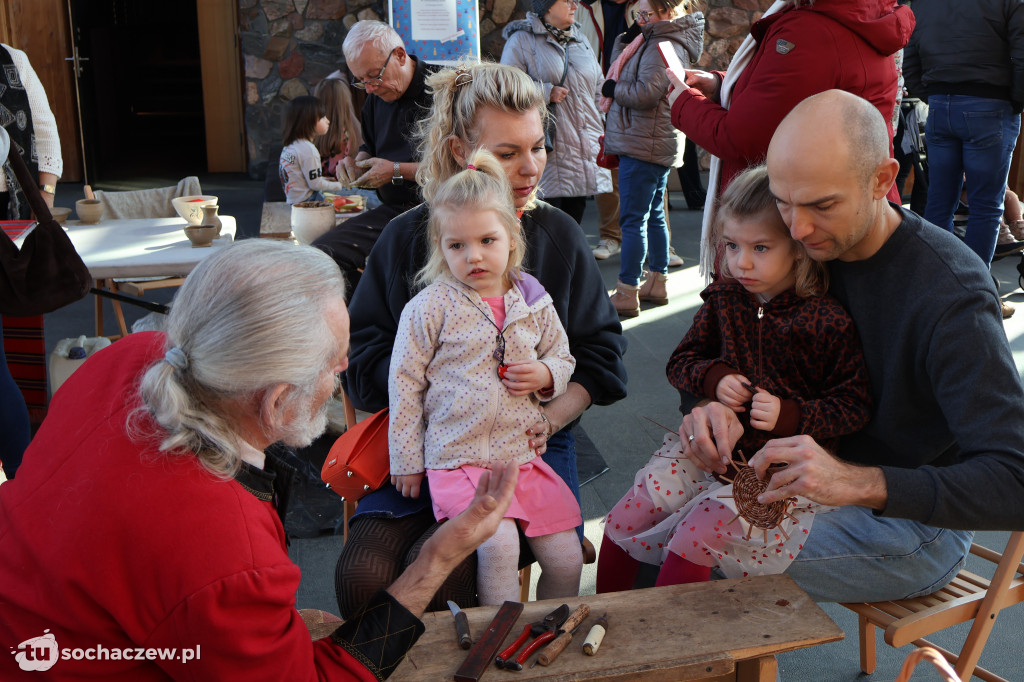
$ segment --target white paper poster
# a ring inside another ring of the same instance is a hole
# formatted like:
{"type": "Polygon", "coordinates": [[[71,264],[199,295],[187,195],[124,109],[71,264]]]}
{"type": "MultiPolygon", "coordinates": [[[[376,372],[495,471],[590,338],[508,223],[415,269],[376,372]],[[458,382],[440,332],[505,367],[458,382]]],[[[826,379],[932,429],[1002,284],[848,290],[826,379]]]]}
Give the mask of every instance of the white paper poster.
{"type": "Polygon", "coordinates": [[[458,31],[456,0],[413,0],[410,4],[412,36],[414,41],[420,41],[435,40],[445,42],[452,39],[458,31]]]}

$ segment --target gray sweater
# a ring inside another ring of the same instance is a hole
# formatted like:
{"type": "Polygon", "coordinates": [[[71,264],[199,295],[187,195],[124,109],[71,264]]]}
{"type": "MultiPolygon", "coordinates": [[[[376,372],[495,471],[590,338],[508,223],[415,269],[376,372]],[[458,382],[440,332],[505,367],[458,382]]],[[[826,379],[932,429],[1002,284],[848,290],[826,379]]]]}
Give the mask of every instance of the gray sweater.
{"type": "Polygon", "coordinates": [[[904,220],[876,255],[859,262],[830,262],[831,292],[849,309],[858,328],[871,381],[875,412],[864,431],[843,441],[839,453],[843,459],[882,467],[888,488],[888,503],[883,516],[908,518],[939,527],[982,530],[1024,529],[1024,392],[1002,324],[998,297],[989,273],[980,259],[953,235],[898,207],[904,220]]]}

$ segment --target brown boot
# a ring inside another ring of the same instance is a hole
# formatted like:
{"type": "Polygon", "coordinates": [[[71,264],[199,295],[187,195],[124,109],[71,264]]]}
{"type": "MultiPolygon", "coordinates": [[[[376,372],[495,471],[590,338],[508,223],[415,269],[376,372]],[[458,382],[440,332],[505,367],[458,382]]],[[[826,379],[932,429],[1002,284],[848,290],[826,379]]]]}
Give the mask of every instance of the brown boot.
{"type": "Polygon", "coordinates": [[[640,287],[638,294],[639,300],[649,302],[657,306],[666,305],[668,302],[667,287],[667,275],[662,273],[654,272],[646,272],[647,278],[640,287]]]}
{"type": "Polygon", "coordinates": [[[638,295],[639,291],[639,286],[633,286],[625,284],[620,281],[617,284],[617,290],[610,298],[619,316],[623,318],[630,318],[637,317],[640,311],[638,295]]]}

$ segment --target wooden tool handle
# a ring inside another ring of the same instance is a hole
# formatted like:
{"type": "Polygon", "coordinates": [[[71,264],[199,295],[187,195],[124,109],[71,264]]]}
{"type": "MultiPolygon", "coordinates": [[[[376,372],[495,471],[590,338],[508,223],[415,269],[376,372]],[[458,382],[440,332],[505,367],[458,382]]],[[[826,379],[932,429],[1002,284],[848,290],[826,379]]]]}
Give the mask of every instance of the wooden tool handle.
{"type": "Polygon", "coordinates": [[[592,656],[596,654],[604,637],[606,630],[602,625],[597,624],[592,627],[585,640],[583,647],[584,654],[592,656]]]}
{"type": "Polygon", "coordinates": [[[571,632],[564,632],[552,641],[539,655],[537,661],[541,665],[546,666],[550,665],[567,646],[570,642],[573,636],[571,632]]]}
{"type": "Polygon", "coordinates": [[[454,618],[459,645],[463,649],[469,649],[472,645],[472,639],[469,627],[468,618],[465,612],[459,610],[460,613],[454,614],[454,618]]]}
{"type": "Polygon", "coordinates": [[[586,604],[581,604],[571,613],[565,622],[560,628],[563,632],[569,632],[573,630],[589,616],[590,612],[590,607],[586,604]]]}

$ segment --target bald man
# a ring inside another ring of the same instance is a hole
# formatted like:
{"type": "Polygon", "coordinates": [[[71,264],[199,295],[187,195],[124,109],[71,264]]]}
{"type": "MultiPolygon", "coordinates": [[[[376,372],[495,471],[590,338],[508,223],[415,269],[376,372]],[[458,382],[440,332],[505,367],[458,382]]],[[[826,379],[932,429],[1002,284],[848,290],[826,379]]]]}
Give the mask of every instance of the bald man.
{"type": "MultiPolygon", "coordinates": [[[[831,292],[850,310],[862,341],[876,408],[869,425],[859,435],[844,440],[837,453],[827,452],[807,435],[773,440],[750,460],[761,476],[771,463],[787,463],[788,468],[773,477],[760,501],[767,503],[797,494],[839,509],[817,517],[803,549],[787,572],[818,601],[874,601],[931,593],[953,578],[967,555],[973,530],[1024,529],[1024,392],[1002,325],[998,295],[983,263],[959,239],[885,199],[899,166],[889,155],[886,124],[870,102],[834,89],[804,100],[781,122],[766,154],[771,188],[789,230],[813,259],[830,262],[831,292]]],[[[685,453],[706,470],[721,470],[742,430],[734,412],[715,402],[694,408],[683,420],[682,432],[696,437],[685,453]]]]}

